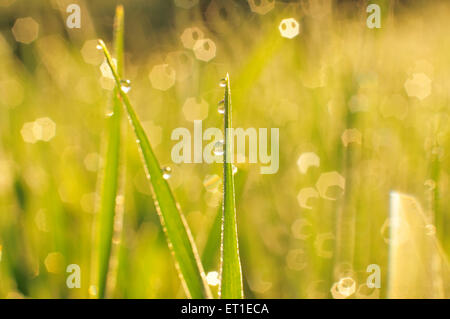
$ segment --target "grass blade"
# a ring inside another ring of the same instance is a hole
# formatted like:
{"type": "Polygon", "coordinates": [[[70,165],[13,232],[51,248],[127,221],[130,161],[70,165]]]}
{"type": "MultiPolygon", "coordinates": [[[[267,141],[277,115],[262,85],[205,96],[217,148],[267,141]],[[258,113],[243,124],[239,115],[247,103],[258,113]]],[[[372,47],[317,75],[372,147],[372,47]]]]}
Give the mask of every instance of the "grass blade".
{"type": "Polygon", "coordinates": [[[233,135],[231,133],[232,123],[231,119],[232,115],[231,96],[231,92],[229,74],[226,77],[224,103],[225,108],[224,117],[225,146],[224,159],[224,191],[223,208],[222,231],[221,258],[221,271],[220,298],[230,299],[243,298],[242,277],[237,234],[236,210],[235,199],[234,178],[233,174],[232,161],[233,154],[232,149],[232,140],[233,135]]]}
{"type": "MultiPolygon", "coordinates": [[[[102,180],[100,204],[98,216],[97,233],[97,251],[98,256],[97,265],[97,285],[98,289],[97,296],[104,299],[106,288],[112,248],[112,239],[114,232],[114,221],[116,210],[116,199],[118,192],[121,130],[121,106],[118,89],[115,88],[112,95],[112,110],[111,114],[107,119],[107,129],[106,150],[104,158],[104,166],[102,180]]],[[[120,76],[122,76],[123,70],[123,44],[124,22],[124,14],[122,6],[118,6],[116,10],[114,33],[115,52],[117,61],[117,70],[120,76]]]]}
{"type": "MultiPolygon", "coordinates": [[[[168,184],[164,178],[159,164],[154,154],[149,141],[139,120],[132,106],[126,93],[121,89],[119,89],[120,96],[123,103],[136,136],[137,140],[143,159],[143,163],[152,186],[152,192],[155,205],[161,220],[169,245],[173,254],[180,277],[188,297],[197,298],[211,298],[211,292],[206,282],[204,271],[198,255],[197,249],[189,228],[176,202],[168,184]]],[[[117,87],[121,88],[121,80],[114,66],[110,55],[103,41],[99,40],[101,46],[114,77],[117,87]]]]}
{"type": "MultiPolygon", "coordinates": [[[[211,226],[209,230],[206,242],[201,255],[202,264],[206,272],[219,269],[219,262],[221,242],[222,223],[223,207],[222,202],[217,211],[211,226]]],[[[234,182],[235,180],[235,189],[236,207],[238,207],[239,203],[247,177],[247,170],[240,170],[237,176],[235,172],[234,182]]]]}
{"type": "Polygon", "coordinates": [[[450,288],[448,284],[450,277],[450,266],[446,255],[436,235],[436,229],[415,197],[393,191],[390,196],[390,229],[389,254],[388,298],[398,299],[423,298],[450,298],[450,288]]]}
{"type": "Polygon", "coordinates": [[[218,254],[220,247],[221,235],[222,213],[222,205],[217,212],[209,231],[205,245],[203,249],[201,258],[205,271],[217,270],[218,260],[218,254]]]}

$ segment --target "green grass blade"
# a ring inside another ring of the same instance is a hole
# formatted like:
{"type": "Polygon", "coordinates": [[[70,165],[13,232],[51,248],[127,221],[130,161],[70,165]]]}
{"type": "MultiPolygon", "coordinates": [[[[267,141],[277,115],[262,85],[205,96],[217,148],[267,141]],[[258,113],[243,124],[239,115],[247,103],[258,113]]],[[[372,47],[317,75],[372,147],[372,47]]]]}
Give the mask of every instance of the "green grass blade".
{"type": "Polygon", "coordinates": [[[220,294],[221,298],[230,299],[243,298],[242,277],[238,243],[234,181],[232,162],[233,157],[231,136],[232,120],[231,122],[232,115],[231,92],[229,75],[227,74],[226,78],[224,102],[225,109],[224,116],[225,147],[224,158],[224,190],[223,209],[222,232],[221,259],[221,275],[220,294]]]}
{"type": "MultiPolygon", "coordinates": [[[[108,272],[110,263],[112,247],[112,239],[114,232],[114,221],[116,209],[116,199],[118,191],[120,151],[121,129],[121,106],[118,89],[115,88],[112,95],[112,113],[107,119],[107,128],[106,151],[104,157],[104,166],[102,180],[100,204],[98,216],[97,233],[97,246],[98,262],[97,276],[98,298],[104,298],[107,284],[108,272]]],[[[123,74],[123,50],[124,14],[122,6],[118,6],[116,10],[114,33],[115,52],[117,61],[117,69],[120,76],[123,74]]]]}
{"type": "MultiPolygon", "coordinates": [[[[222,202],[217,211],[211,226],[210,227],[205,245],[202,252],[201,257],[202,263],[205,270],[207,272],[219,269],[219,262],[221,242],[221,234],[222,230],[221,227],[222,223],[223,207],[222,202]]],[[[237,207],[245,185],[245,181],[247,180],[247,170],[239,170],[238,175],[235,175],[234,179],[235,185],[236,208],[237,207]]]]}
{"type": "MultiPolygon", "coordinates": [[[[193,298],[211,298],[211,292],[206,282],[204,271],[192,235],[184,217],[178,207],[173,195],[167,182],[164,178],[159,164],[154,154],[146,134],[131,104],[127,95],[123,90],[119,89],[121,98],[136,136],[139,147],[143,157],[144,165],[152,187],[153,194],[155,205],[161,220],[169,245],[174,256],[179,274],[187,295],[193,298]]],[[[110,68],[113,74],[117,87],[121,86],[120,78],[114,66],[110,55],[104,43],[100,39],[99,43],[102,47],[110,68]]]]}
{"type": "Polygon", "coordinates": [[[209,231],[205,246],[203,249],[201,258],[205,271],[217,270],[218,261],[218,254],[220,247],[221,235],[222,213],[222,205],[217,212],[209,231]]]}

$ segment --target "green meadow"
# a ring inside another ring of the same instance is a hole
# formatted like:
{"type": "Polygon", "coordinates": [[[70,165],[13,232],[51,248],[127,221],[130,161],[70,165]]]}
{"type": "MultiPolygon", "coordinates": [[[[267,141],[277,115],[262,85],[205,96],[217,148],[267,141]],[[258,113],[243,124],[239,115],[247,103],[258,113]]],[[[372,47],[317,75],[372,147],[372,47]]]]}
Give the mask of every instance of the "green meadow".
{"type": "Polygon", "coordinates": [[[450,117],[450,40],[446,29],[450,15],[450,4],[445,1],[232,0],[76,1],[62,0],[41,1],[0,0],[0,298],[333,298],[337,299],[394,298],[450,298],[450,117]],[[256,132],[243,137],[243,146],[226,131],[232,128],[256,132]],[[174,131],[189,135],[179,160],[174,159],[180,138],[174,131]],[[222,137],[208,140],[204,133],[216,127],[222,137]],[[277,165],[275,170],[267,170],[269,156],[277,165]],[[203,128],[196,140],[198,120],[203,128]],[[267,128],[267,139],[262,138],[262,130],[267,128]]]}

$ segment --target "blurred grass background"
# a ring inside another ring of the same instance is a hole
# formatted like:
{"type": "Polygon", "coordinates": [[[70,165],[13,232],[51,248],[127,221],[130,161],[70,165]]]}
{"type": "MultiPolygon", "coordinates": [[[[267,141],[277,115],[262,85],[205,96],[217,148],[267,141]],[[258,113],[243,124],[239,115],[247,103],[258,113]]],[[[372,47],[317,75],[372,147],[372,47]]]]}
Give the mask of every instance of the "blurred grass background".
{"type": "MultiPolygon", "coordinates": [[[[280,165],[277,175],[260,175],[258,164],[237,164],[237,212],[245,297],[252,298],[331,298],[330,289],[339,278],[350,275],[355,279],[357,293],[350,297],[365,297],[366,266],[377,263],[381,268],[382,286],[374,295],[387,297],[389,237],[389,193],[394,190],[413,195],[421,204],[446,254],[450,252],[449,215],[449,146],[450,40],[447,35],[450,6],[446,1],[220,1],[157,0],[151,1],[121,1],[125,8],[125,75],[131,82],[130,98],[144,124],[159,161],[172,167],[171,185],[202,252],[220,203],[221,164],[173,164],[169,153],[176,142],[169,139],[173,129],[183,126],[193,131],[193,119],[203,119],[203,127],[221,127],[223,121],[216,107],[224,92],[217,83],[229,71],[232,83],[234,127],[280,127],[280,165]],[[382,29],[368,29],[366,23],[368,3],[378,3],[382,10],[382,29]],[[300,25],[300,34],[291,40],[281,36],[278,26],[284,18],[294,18],[300,25]],[[201,46],[192,51],[192,27],[196,27],[210,41],[208,50],[201,46]],[[313,152],[321,165],[307,167],[316,161],[299,160],[301,154],[313,152]],[[312,196],[307,202],[311,209],[300,205],[309,187],[312,196]],[[344,178],[345,190],[335,186],[344,178]],[[269,5],[267,13],[259,9],[269,5]]],[[[95,49],[97,37],[111,42],[115,1],[52,1],[0,0],[0,297],[77,298],[92,295],[90,276],[92,237],[105,118],[110,109],[111,81],[100,68],[104,57],[95,49]],[[65,268],[69,264],[81,265],[81,289],[67,289],[65,268]],[[70,2],[81,6],[81,29],[68,29],[65,23],[70,2]]],[[[117,276],[108,297],[133,298],[185,298],[162,232],[131,130],[127,130],[123,231],[117,258],[117,276]]],[[[215,261],[205,266],[205,272],[218,271],[218,253],[215,261]]]]}

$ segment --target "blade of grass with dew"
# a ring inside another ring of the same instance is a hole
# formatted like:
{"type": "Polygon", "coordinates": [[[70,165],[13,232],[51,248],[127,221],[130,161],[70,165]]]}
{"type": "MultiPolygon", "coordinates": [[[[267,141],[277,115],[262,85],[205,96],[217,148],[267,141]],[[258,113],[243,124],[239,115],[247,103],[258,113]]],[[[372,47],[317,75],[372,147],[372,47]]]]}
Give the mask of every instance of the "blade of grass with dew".
{"type": "MultiPolygon", "coordinates": [[[[97,234],[98,273],[97,274],[98,298],[104,298],[106,289],[112,249],[112,239],[114,231],[114,221],[116,209],[116,199],[118,191],[120,151],[121,129],[121,103],[119,99],[119,90],[116,86],[113,91],[112,98],[112,111],[107,118],[107,130],[106,151],[104,157],[104,167],[102,179],[100,204],[98,217],[97,234]]],[[[124,13],[122,6],[117,6],[114,27],[114,42],[117,65],[117,71],[120,77],[123,72],[123,57],[124,13]]]]}
{"type": "MultiPolygon", "coordinates": [[[[118,90],[136,136],[139,148],[143,158],[143,163],[152,187],[152,192],[156,208],[160,217],[162,225],[172,253],[175,259],[176,266],[187,295],[192,298],[211,298],[212,294],[206,280],[203,268],[198,253],[196,246],[187,223],[178,206],[166,179],[164,179],[162,171],[157,159],[154,154],[147,136],[130,102],[127,94],[121,89],[118,90]]],[[[102,40],[98,40],[115,80],[117,87],[121,88],[121,80],[112,62],[110,54],[102,40]]]]}
{"type": "Polygon", "coordinates": [[[232,162],[233,155],[232,144],[232,139],[233,135],[231,134],[232,122],[231,120],[232,116],[231,93],[229,74],[225,77],[224,114],[224,131],[225,135],[224,168],[224,186],[223,209],[222,229],[221,252],[221,272],[220,297],[226,299],[234,299],[243,298],[242,274],[239,253],[237,230],[234,180],[232,162]]]}
{"type": "MultiPolygon", "coordinates": [[[[202,264],[206,272],[218,269],[219,263],[219,258],[221,243],[221,229],[222,221],[223,207],[222,202],[217,211],[211,226],[209,230],[206,242],[201,255],[202,264]]],[[[236,206],[240,205],[239,204],[240,198],[242,194],[245,183],[247,179],[247,170],[239,170],[239,176],[235,177],[235,190],[236,206]]]]}

